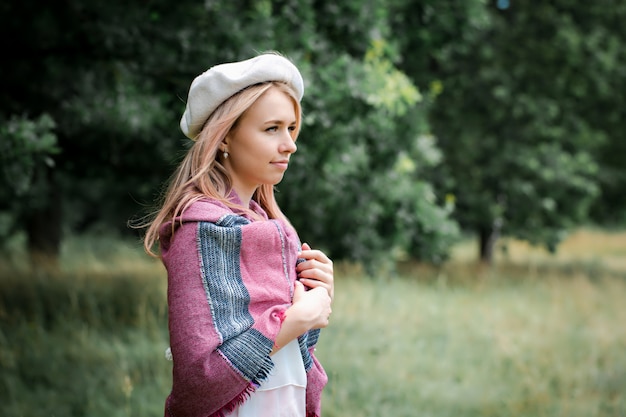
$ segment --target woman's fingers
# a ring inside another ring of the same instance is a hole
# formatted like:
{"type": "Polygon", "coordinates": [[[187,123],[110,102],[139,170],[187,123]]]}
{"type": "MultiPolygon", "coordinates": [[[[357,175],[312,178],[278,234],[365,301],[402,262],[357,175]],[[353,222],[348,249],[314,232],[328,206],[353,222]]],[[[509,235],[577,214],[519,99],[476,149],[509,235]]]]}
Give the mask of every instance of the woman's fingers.
{"type": "Polygon", "coordinates": [[[318,250],[312,250],[306,243],[302,245],[303,249],[299,254],[299,257],[305,259],[305,261],[299,263],[296,268],[298,272],[310,269],[320,269],[325,272],[332,274],[333,272],[333,263],[322,251],[318,250]]]}
{"type": "Polygon", "coordinates": [[[322,264],[317,261],[306,261],[299,264],[296,269],[300,277],[312,278],[313,279],[322,279],[322,280],[326,277],[332,277],[333,273],[333,269],[332,266],[326,264],[322,264]]]}
{"type": "Polygon", "coordinates": [[[314,250],[305,242],[302,246],[302,250],[298,256],[306,260],[296,266],[298,277],[303,284],[310,288],[316,288],[321,287],[326,289],[331,299],[334,297],[334,274],[332,261],[320,250],[314,250]]]}
{"type": "Polygon", "coordinates": [[[327,264],[331,264],[332,266],[332,261],[327,257],[325,253],[320,250],[315,250],[310,247],[307,243],[303,243],[301,252],[300,252],[299,256],[308,260],[313,259],[317,260],[322,263],[327,264]]]}
{"type": "Polygon", "coordinates": [[[295,281],[294,285],[294,289],[293,300],[294,303],[300,300],[305,292],[304,285],[303,283],[299,281],[295,281]]]}

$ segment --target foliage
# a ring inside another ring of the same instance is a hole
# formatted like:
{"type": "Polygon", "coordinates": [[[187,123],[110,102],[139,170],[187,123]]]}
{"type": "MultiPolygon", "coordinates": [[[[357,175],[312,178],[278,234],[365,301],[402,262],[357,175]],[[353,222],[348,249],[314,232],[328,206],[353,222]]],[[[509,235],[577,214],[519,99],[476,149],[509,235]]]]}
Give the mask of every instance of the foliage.
{"type": "MultiPolygon", "coordinates": [[[[62,7],[44,6],[32,24],[32,37],[20,39],[25,56],[15,57],[17,69],[29,59],[38,59],[43,65],[39,73],[10,71],[5,81],[33,78],[24,95],[11,95],[9,85],[0,98],[0,109],[7,115],[25,111],[35,115],[49,108],[57,125],[60,153],[55,159],[65,210],[73,213],[63,221],[69,230],[82,230],[99,225],[120,230],[138,209],[136,201],[149,204],[185,148],[178,124],[190,79],[216,63],[249,57],[262,50],[278,50],[293,59],[304,72],[307,90],[304,103],[306,117],[298,158],[281,187],[280,202],[305,239],[330,251],[332,257],[372,262],[390,257],[392,251],[411,251],[426,259],[443,259],[456,234],[455,224],[448,219],[453,205],[436,201],[431,185],[423,179],[424,171],[435,164],[420,152],[436,152],[437,143],[418,140],[429,133],[420,93],[406,76],[396,68],[397,52],[387,38],[390,22],[385,1],[366,2],[357,0],[340,4],[312,1],[240,1],[226,2],[178,2],[172,9],[162,1],[133,5],[117,2],[68,2],[62,7]],[[46,41],[42,46],[36,42],[46,34],[46,41]],[[39,106],[32,105],[39,92],[39,106]]],[[[28,12],[25,5],[3,5],[7,14],[20,15],[28,12]]]]}
{"type": "MultiPolygon", "coordinates": [[[[19,118],[15,116],[0,125],[0,151],[3,175],[2,179],[3,189],[9,190],[16,196],[25,195],[34,185],[36,173],[41,166],[54,167],[54,161],[50,156],[59,153],[57,139],[54,133],[55,123],[49,115],[43,114],[36,120],[30,120],[24,117],[19,118]]],[[[9,195],[4,197],[8,199],[9,195]]]]}
{"type": "MultiPolygon", "coordinates": [[[[599,194],[598,178],[602,169],[595,156],[602,147],[622,137],[607,121],[622,119],[618,115],[622,110],[608,110],[614,95],[608,85],[614,81],[621,85],[619,50],[612,47],[618,37],[607,30],[606,24],[613,21],[615,7],[593,5],[590,10],[583,2],[562,1],[541,5],[523,2],[498,3],[500,10],[489,4],[477,12],[478,2],[469,2],[462,8],[447,1],[425,6],[416,14],[404,13],[406,19],[399,29],[405,29],[417,15],[425,26],[418,36],[426,37],[425,31],[437,33],[439,37],[454,36],[461,41],[438,44],[442,40],[434,38],[426,49],[429,65],[436,70],[422,75],[423,61],[410,61],[402,68],[419,83],[440,83],[443,89],[433,105],[429,118],[444,154],[444,161],[435,171],[433,180],[440,191],[454,194],[458,205],[455,215],[465,229],[478,231],[484,237],[502,230],[503,234],[520,237],[554,249],[569,228],[588,219],[590,207],[599,194]]],[[[416,41],[412,36],[401,51],[407,55],[416,41]]],[[[420,8],[407,2],[407,9],[420,8]]]]}
{"type": "Polygon", "coordinates": [[[32,210],[45,203],[43,200],[47,194],[47,184],[45,180],[48,170],[55,170],[55,162],[53,156],[60,152],[57,142],[54,120],[48,114],[42,114],[37,120],[31,120],[24,116],[20,117],[14,116],[0,124],[0,164],[2,168],[0,178],[0,211],[5,210],[4,215],[0,217],[0,246],[4,246],[10,236],[16,232],[18,228],[14,217],[16,213],[32,210]]]}
{"type": "MultiPolygon", "coordinates": [[[[513,1],[355,0],[340,2],[310,0],[154,1],[146,3],[71,0],[59,5],[27,0],[0,4],[0,35],[14,44],[5,54],[11,64],[0,67],[0,119],[8,126],[31,121],[41,126],[45,114],[54,122],[55,151],[32,150],[33,161],[3,164],[0,217],[11,233],[25,229],[31,249],[58,251],[61,232],[104,228],[127,232],[126,220],[153,210],[152,203],[188,144],[177,126],[191,79],[216,63],[246,58],[265,50],[279,50],[301,67],[306,83],[305,122],[292,168],[278,188],[280,203],[307,242],[329,251],[333,258],[363,261],[384,266],[381,260],[410,256],[441,262],[458,235],[458,224],[487,238],[501,232],[555,248],[566,229],[588,219],[593,204],[594,220],[617,222],[624,218],[626,171],[621,160],[624,104],[620,94],[625,82],[624,55],[626,5],[604,0],[593,4],[564,0],[543,4],[513,1]],[[19,201],[39,202],[29,209],[19,201]]],[[[48,134],[37,142],[52,146],[48,134]]],[[[3,160],[13,154],[4,145],[3,160]]]]}
{"type": "MultiPolygon", "coordinates": [[[[98,221],[112,229],[125,229],[125,221],[136,209],[136,200],[151,198],[163,177],[168,175],[174,148],[170,133],[163,127],[176,124],[162,90],[169,64],[176,62],[171,54],[165,53],[159,45],[167,45],[173,35],[158,17],[165,3],[151,2],[148,8],[130,8],[120,2],[67,2],[61,5],[28,1],[3,3],[0,22],[3,37],[15,39],[9,58],[13,65],[3,66],[0,81],[0,108],[2,116],[7,119],[17,114],[35,119],[42,114],[49,114],[55,122],[59,152],[51,158],[55,166],[54,172],[42,179],[49,192],[43,196],[47,203],[30,212],[11,210],[18,229],[38,224],[29,231],[29,240],[50,241],[47,249],[58,248],[59,233],[47,234],[45,229],[57,225],[70,230],[83,230],[98,221]],[[155,53],[162,54],[158,59],[161,66],[155,65],[155,53]]],[[[168,7],[170,19],[175,20],[177,7],[168,7]]]]}
{"type": "Polygon", "coordinates": [[[624,95],[619,93],[626,88],[626,52],[621,46],[626,40],[626,28],[623,23],[626,18],[626,4],[619,2],[601,1],[576,9],[572,7],[568,9],[569,24],[574,27],[579,27],[584,36],[563,38],[562,42],[566,42],[582,51],[576,57],[574,70],[569,70],[576,74],[576,89],[580,98],[579,105],[587,118],[596,130],[604,133],[605,140],[599,144],[594,156],[599,166],[599,183],[601,194],[592,211],[593,219],[600,224],[626,223],[626,167],[622,157],[626,152],[626,142],[624,138],[626,115],[626,104],[624,95]]]}
{"type": "Polygon", "coordinates": [[[208,50],[206,56],[222,57],[216,61],[248,57],[254,51],[277,49],[294,60],[303,73],[307,85],[303,105],[305,116],[303,129],[298,144],[299,149],[284,180],[278,187],[279,203],[304,239],[314,246],[325,248],[334,259],[346,259],[367,262],[370,272],[385,259],[392,260],[408,251],[425,259],[440,260],[445,258],[449,246],[457,237],[457,226],[449,218],[453,204],[443,204],[435,199],[430,184],[424,180],[424,171],[438,162],[421,155],[422,150],[437,152],[436,144],[418,140],[429,132],[425,120],[426,106],[420,104],[421,94],[405,75],[396,68],[397,53],[394,46],[385,36],[389,32],[390,19],[385,1],[337,3],[287,0],[276,2],[254,2],[247,5],[210,3],[203,18],[211,22],[212,34],[222,34],[220,41],[233,46],[228,57],[222,49],[208,50]],[[413,170],[397,169],[406,160],[419,167],[413,170]],[[233,17],[224,21],[224,15],[233,17]],[[232,30],[233,21],[238,29],[232,30]]]}
{"type": "Polygon", "coordinates": [[[428,141],[423,107],[419,106],[420,94],[392,64],[379,47],[383,40],[375,40],[366,55],[364,65],[352,57],[344,56],[319,64],[320,70],[305,102],[306,116],[295,165],[279,188],[288,190],[279,194],[281,202],[305,240],[324,247],[335,257],[365,262],[370,266],[388,267],[384,260],[392,262],[404,253],[409,252],[429,260],[440,260],[445,257],[449,246],[457,236],[456,226],[448,219],[452,206],[443,207],[435,198],[431,186],[423,180],[425,170],[438,162],[436,143],[428,141]],[[421,240],[428,233],[431,239],[421,240]]]}

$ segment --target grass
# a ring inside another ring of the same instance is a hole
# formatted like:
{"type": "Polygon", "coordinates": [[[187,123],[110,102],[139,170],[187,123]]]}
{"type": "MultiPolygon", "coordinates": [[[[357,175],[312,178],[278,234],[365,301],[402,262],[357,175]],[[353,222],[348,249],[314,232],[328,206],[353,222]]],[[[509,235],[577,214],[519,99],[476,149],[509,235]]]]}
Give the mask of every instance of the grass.
{"type": "Polygon", "coordinates": [[[28,417],[55,416],[162,416],[164,400],[169,390],[170,366],[163,353],[168,344],[164,273],[161,265],[145,258],[132,243],[92,238],[88,239],[73,239],[64,250],[59,273],[31,273],[23,259],[14,260],[0,267],[0,396],[4,416],[28,417]]]}
{"type": "MultiPolygon", "coordinates": [[[[400,265],[400,276],[393,279],[365,279],[358,267],[336,265],[336,298],[330,327],[324,330],[316,353],[330,375],[323,399],[324,417],[433,416],[538,416],[596,417],[626,416],[626,264],[626,233],[585,229],[571,235],[555,256],[510,240],[507,252],[500,250],[491,269],[472,262],[473,244],[468,242],[456,248],[453,260],[438,268],[415,264],[400,265]]],[[[4,416],[154,416],[163,414],[163,402],[169,390],[171,366],[162,356],[167,345],[165,275],[162,266],[144,256],[134,243],[91,238],[71,240],[65,249],[59,274],[32,274],[19,256],[0,268],[0,399],[4,416]]]]}
{"type": "Polygon", "coordinates": [[[498,276],[499,282],[456,285],[436,285],[400,280],[363,286],[358,280],[350,279],[341,284],[333,315],[333,325],[321,340],[318,355],[329,371],[331,382],[326,393],[326,408],[329,416],[618,416],[626,413],[626,327],[626,308],[622,307],[626,282],[610,279],[593,282],[581,276],[572,279],[550,278],[545,281],[534,280],[504,281],[498,276]]]}

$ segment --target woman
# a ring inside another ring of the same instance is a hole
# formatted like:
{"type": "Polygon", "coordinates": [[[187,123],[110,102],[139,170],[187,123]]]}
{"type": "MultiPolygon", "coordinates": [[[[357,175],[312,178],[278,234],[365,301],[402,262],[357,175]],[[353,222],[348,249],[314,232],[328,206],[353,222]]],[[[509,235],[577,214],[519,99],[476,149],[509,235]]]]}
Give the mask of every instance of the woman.
{"type": "Polygon", "coordinates": [[[321,329],[328,325],[334,289],[332,261],[322,252],[302,243],[275,201],[273,187],[281,181],[294,151],[301,124],[300,101],[304,91],[302,78],[297,68],[286,58],[274,53],[266,53],[245,61],[217,65],[195,78],[191,85],[185,111],[181,120],[181,130],[194,142],[172,178],[161,208],[147,230],[144,243],[148,253],[161,257],[168,273],[168,304],[171,353],[173,360],[173,386],[166,402],[165,417],[249,416],[319,416],[321,412],[321,392],[328,378],[313,353],[321,329]],[[160,254],[152,251],[158,241],[160,254]]]}

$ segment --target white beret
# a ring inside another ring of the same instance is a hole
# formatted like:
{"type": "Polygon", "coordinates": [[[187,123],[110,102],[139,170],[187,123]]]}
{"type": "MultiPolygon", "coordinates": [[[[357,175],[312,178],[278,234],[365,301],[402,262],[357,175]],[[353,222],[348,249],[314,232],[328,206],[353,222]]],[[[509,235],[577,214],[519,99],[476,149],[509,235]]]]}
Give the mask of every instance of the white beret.
{"type": "Polygon", "coordinates": [[[238,92],[251,85],[271,81],[280,81],[289,84],[295,91],[299,102],[302,98],[304,91],[304,85],[302,77],[296,66],[286,58],[277,54],[265,53],[247,60],[221,64],[214,66],[195,78],[190,86],[186,108],[180,122],[181,129],[188,138],[195,139],[210,116],[223,102],[238,92]]]}

